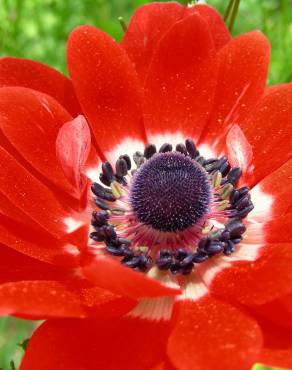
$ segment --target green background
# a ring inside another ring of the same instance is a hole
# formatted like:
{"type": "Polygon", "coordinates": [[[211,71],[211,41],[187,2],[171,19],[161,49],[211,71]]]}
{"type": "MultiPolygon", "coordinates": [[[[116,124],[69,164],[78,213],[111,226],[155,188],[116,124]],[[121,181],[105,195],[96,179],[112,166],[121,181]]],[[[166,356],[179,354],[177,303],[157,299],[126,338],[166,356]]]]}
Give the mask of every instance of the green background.
{"type": "MultiPolygon", "coordinates": [[[[123,32],[117,18],[122,15],[127,23],[130,16],[137,7],[148,2],[143,0],[112,0],[108,1],[102,0],[0,0],[0,56],[10,55],[42,61],[66,73],[65,56],[65,47],[68,34],[75,26],[86,23],[98,26],[112,35],[118,40],[122,37],[123,32]]],[[[269,37],[272,47],[272,52],[268,83],[272,84],[292,81],[292,5],[291,0],[241,0],[239,12],[233,32],[234,35],[256,29],[262,30],[269,37]]],[[[10,362],[13,358],[17,366],[24,351],[17,344],[29,337],[36,323],[10,318],[1,318],[0,323],[0,368],[4,370],[11,370],[10,362]]],[[[209,0],[208,3],[214,6],[223,14],[227,4],[228,0],[209,0]]],[[[259,366],[256,369],[268,369],[259,366]]]]}

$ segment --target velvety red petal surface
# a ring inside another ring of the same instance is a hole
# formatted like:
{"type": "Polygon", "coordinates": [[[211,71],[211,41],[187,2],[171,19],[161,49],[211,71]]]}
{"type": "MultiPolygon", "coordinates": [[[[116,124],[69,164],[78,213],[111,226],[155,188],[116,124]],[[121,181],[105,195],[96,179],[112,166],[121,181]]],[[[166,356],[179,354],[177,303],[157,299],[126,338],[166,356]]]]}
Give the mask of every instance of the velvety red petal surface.
{"type": "Polygon", "coordinates": [[[292,291],[292,244],[284,243],[268,244],[262,247],[259,258],[254,262],[241,261],[233,262],[230,268],[224,269],[215,276],[211,284],[210,288],[212,292],[227,299],[233,299],[247,305],[257,305],[266,303],[292,291]]]}
{"type": "Polygon", "coordinates": [[[11,86],[16,86],[25,87],[45,93],[53,97],[70,112],[73,117],[81,113],[81,110],[72,85],[71,81],[62,74],[61,73],[46,65],[35,61],[10,57],[0,58],[0,87],[11,86]]]}
{"type": "Polygon", "coordinates": [[[256,183],[279,167],[292,157],[291,141],[292,133],[292,83],[268,89],[248,122],[243,125],[243,129],[246,136],[253,149],[254,154],[253,163],[255,167],[254,172],[253,183],[256,183]]]}
{"type": "Polygon", "coordinates": [[[78,251],[77,247],[72,245],[65,241],[54,239],[49,233],[34,227],[29,227],[25,224],[20,223],[3,216],[0,216],[0,242],[9,247],[19,252],[45,262],[61,266],[76,266],[78,262],[77,258],[78,256],[78,251]]]}
{"type": "MultiPolygon", "coordinates": [[[[0,126],[5,136],[21,156],[50,181],[71,193],[72,188],[66,179],[56,157],[56,153],[55,144],[58,132],[61,126],[72,119],[70,115],[57,101],[45,94],[32,90],[20,87],[8,87],[0,89],[0,126]]],[[[0,141],[2,145],[6,146],[6,144],[0,141]]]]}
{"type": "Polygon", "coordinates": [[[292,158],[278,169],[267,176],[251,190],[251,198],[255,204],[255,208],[249,215],[250,219],[252,219],[262,223],[283,216],[287,213],[289,213],[289,208],[292,203],[291,195],[292,193],[292,183],[291,179],[292,173],[292,158]]]}
{"type": "Polygon", "coordinates": [[[276,218],[270,221],[261,223],[261,228],[259,232],[259,226],[257,223],[253,224],[253,223],[248,225],[248,235],[245,241],[250,244],[259,244],[263,242],[263,239],[267,243],[279,243],[285,242],[292,243],[292,236],[289,231],[292,229],[292,214],[290,213],[280,217],[276,218]]]}
{"type": "MultiPolygon", "coordinates": [[[[0,243],[0,283],[11,282],[16,282],[22,280],[63,280],[67,279],[72,275],[72,271],[67,268],[55,266],[51,264],[43,262],[25,255],[5,246],[0,243]]],[[[0,300],[4,304],[5,299],[0,300]]]]}
{"type": "Polygon", "coordinates": [[[152,367],[151,370],[176,370],[178,369],[174,367],[169,361],[169,360],[166,359],[166,360],[157,366],[156,365],[153,369],[152,367]]]}
{"type": "Polygon", "coordinates": [[[268,348],[263,350],[257,361],[259,363],[263,365],[268,366],[287,369],[292,369],[292,348],[286,349],[268,349],[268,348]]]}
{"type": "Polygon", "coordinates": [[[208,24],[214,43],[216,49],[219,50],[230,41],[231,37],[229,31],[224,22],[220,14],[212,7],[206,4],[197,4],[193,6],[185,8],[185,14],[192,14],[194,11],[200,14],[208,24]]]}
{"type": "Polygon", "coordinates": [[[147,4],[141,7],[133,14],[122,41],[121,42],[122,47],[126,50],[127,54],[134,63],[141,81],[144,81],[153,53],[160,39],[172,25],[183,17],[184,7],[178,3],[173,2],[159,3],[156,2],[151,4],[147,4]]]}
{"type": "Polygon", "coordinates": [[[264,364],[268,366],[273,366],[287,369],[292,367],[292,333],[291,329],[283,328],[268,321],[260,318],[259,317],[258,321],[261,327],[263,333],[264,343],[264,347],[259,356],[256,362],[264,364]]]}
{"type": "Polygon", "coordinates": [[[287,294],[289,295],[284,295],[275,300],[262,305],[259,305],[250,307],[251,312],[255,314],[257,318],[258,317],[264,318],[269,321],[275,325],[282,327],[287,328],[291,330],[292,328],[292,294],[287,294]]]}
{"type": "Polygon", "coordinates": [[[162,134],[166,132],[174,133],[179,132],[188,137],[193,135],[196,140],[203,128],[212,106],[216,83],[217,65],[214,45],[207,22],[199,14],[195,13],[176,23],[165,35],[160,41],[154,54],[145,83],[145,100],[144,104],[145,118],[145,125],[147,134],[162,134]]]}
{"type": "Polygon", "coordinates": [[[118,294],[135,299],[139,298],[175,295],[180,293],[180,289],[171,288],[155,279],[150,278],[146,275],[124,266],[119,262],[109,257],[89,255],[84,258],[82,271],[85,277],[90,281],[98,286],[118,294]]]}
{"type": "Polygon", "coordinates": [[[36,318],[40,319],[64,317],[83,317],[90,316],[109,317],[122,315],[128,312],[134,306],[135,302],[122,298],[104,290],[91,286],[86,282],[82,282],[72,279],[67,281],[58,281],[54,280],[50,281],[40,281],[36,280],[32,281],[21,281],[6,283],[0,285],[0,315],[14,315],[27,318],[36,318]]]}
{"type": "Polygon", "coordinates": [[[190,7],[186,7],[174,2],[158,3],[147,4],[139,8],[133,15],[128,26],[121,44],[125,49],[130,58],[134,63],[141,81],[144,81],[146,75],[155,50],[160,40],[164,35],[175,23],[192,14],[195,12],[200,14],[208,24],[214,41],[215,46],[218,50],[230,40],[229,32],[218,12],[208,5],[200,4],[190,7]]]}
{"type": "Polygon", "coordinates": [[[91,147],[91,137],[89,128],[84,117],[80,115],[73,120],[63,125],[59,131],[56,142],[56,147],[57,157],[67,178],[76,190],[78,196],[80,197],[86,187],[87,181],[84,172],[85,164],[89,155],[91,147]]]}
{"type": "Polygon", "coordinates": [[[103,152],[110,151],[113,147],[121,142],[125,137],[129,137],[142,140],[145,138],[143,126],[141,120],[141,92],[139,87],[138,78],[131,62],[122,47],[115,42],[111,37],[96,28],[89,26],[81,26],[73,31],[69,37],[67,53],[68,67],[79,100],[86,117],[90,124],[99,148],[103,152]]]}
{"type": "Polygon", "coordinates": [[[249,370],[254,363],[261,349],[262,343],[262,338],[260,329],[257,324],[252,318],[247,316],[236,308],[228,304],[211,297],[205,297],[196,302],[188,301],[181,301],[176,304],[176,308],[177,322],[168,342],[168,354],[175,367],[181,370],[231,370],[236,369],[245,370],[249,370]]]}
{"type": "Polygon", "coordinates": [[[42,370],[94,370],[98,369],[117,370],[148,370],[161,363],[164,357],[167,337],[169,333],[168,323],[160,322],[150,322],[126,318],[99,321],[95,320],[49,320],[36,330],[30,341],[20,370],[39,370],[41,365],[42,370]]]}
{"type": "Polygon", "coordinates": [[[11,156],[10,154],[0,147],[0,191],[15,207],[19,208],[39,225],[54,235],[59,236],[65,233],[66,229],[64,222],[64,218],[68,216],[68,215],[50,190],[38,180],[11,156]]]}
{"type": "Polygon", "coordinates": [[[213,111],[208,123],[200,140],[201,144],[207,143],[219,152],[223,150],[225,146],[224,138],[223,134],[230,128],[231,124],[235,123],[239,124],[247,119],[248,115],[252,113],[254,108],[264,92],[269,62],[270,49],[268,41],[264,35],[257,31],[246,33],[235,38],[219,51],[218,55],[219,61],[219,72],[213,111]]]}
{"type": "Polygon", "coordinates": [[[242,176],[240,180],[241,183],[246,184],[246,179],[248,179],[251,174],[252,170],[253,160],[253,152],[252,147],[248,141],[246,137],[238,125],[234,124],[231,128],[228,133],[226,137],[227,156],[231,167],[239,167],[242,172],[242,176]]]}
{"type": "Polygon", "coordinates": [[[1,193],[0,194],[0,211],[1,215],[4,215],[9,218],[27,225],[34,226],[35,226],[35,224],[29,216],[28,216],[24,213],[18,208],[14,207],[10,201],[1,193]]]}

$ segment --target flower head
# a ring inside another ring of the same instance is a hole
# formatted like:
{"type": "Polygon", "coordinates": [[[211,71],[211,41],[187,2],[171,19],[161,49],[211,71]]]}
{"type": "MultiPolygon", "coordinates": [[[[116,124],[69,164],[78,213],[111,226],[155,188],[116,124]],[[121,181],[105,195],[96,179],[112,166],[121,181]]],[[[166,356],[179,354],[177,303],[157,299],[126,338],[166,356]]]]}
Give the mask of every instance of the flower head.
{"type": "Polygon", "coordinates": [[[269,58],[269,44],[261,32],[252,32],[232,39],[219,14],[206,4],[184,7],[176,3],[154,3],[142,7],[135,12],[120,45],[102,31],[90,26],[82,26],[73,31],[68,40],[68,65],[70,80],[48,67],[35,62],[4,57],[0,61],[1,188],[1,261],[4,270],[0,290],[2,313],[29,318],[49,319],[33,335],[20,370],[49,369],[201,369],[248,369],[256,362],[288,367],[292,362],[290,333],[291,327],[292,253],[289,229],[291,222],[292,163],[289,142],[291,138],[292,84],[266,88],[265,84],[269,58]]]}

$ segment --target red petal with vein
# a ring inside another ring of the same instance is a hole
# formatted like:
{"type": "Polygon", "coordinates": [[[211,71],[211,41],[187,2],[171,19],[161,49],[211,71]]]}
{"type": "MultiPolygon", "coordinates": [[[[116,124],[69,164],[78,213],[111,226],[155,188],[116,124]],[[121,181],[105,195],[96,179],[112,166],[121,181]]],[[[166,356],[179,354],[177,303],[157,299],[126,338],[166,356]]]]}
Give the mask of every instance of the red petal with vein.
{"type": "Polygon", "coordinates": [[[124,300],[124,302],[117,296],[111,293],[98,288],[89,286],[86,282],[73,281],[21,281],[8,283],[0,285],[0,315],[15,315],[27,318],[38,318],[40,319],[62,317],[81,317],[92,316],[97,314],[105,317],[110,317],[116,314],[124,314],[132,308],[134,304],[130,301],[124,300]],[[113,307],[119,303],[121,304],[121,308],[113,307]]]}
{"type": "Polygon", "coordinates": [[[174,295],[181,293],[179,289],[171,288],[156,280],[148,277],[144,273],[137,272],[108,257],[90,255],[85,257],[83,268],[83,273],[86,278],[93,283],[103,288],[118,294],[135,299],[147,297],[156,297],[174,295]]]}
{"type": "Polygon", "coordinates": [[[177,322],[171,335],[168,344],[168,354],[171,360],[176,367],[181,370],[231,370],[236,369],[245,370],[249,370],[254,363],[261,349],[262,343],[262,338],[260,329],[255,321],[241,312],[236,308],[228,304],[213,298],[206,297],[196,302],[188,301],[181,301],[176,304],[176,308],[177,322]]]}
{"type": "MultiPolygon", "coordinates": [[[[17,252],[17,251],[0,244],[0,283],[12,282],[16,281],[25,280],[64,280],[69,278],[72,274],[71,270],[65,268],[52,265],[53,264],[46,263],[17,252]]],[[[1,302],[6,300],[0,299],[0,303],[1,302]]]]}
{"type": "Polygon", "coordinates": [[[64,220],[68,215],[56,199],[53,194],[49,189],[33,176],[9,154],[4,149],[0,147],[0,191],[6,198],[10,200],[12,204],[21,210],[38,224],[53,235],[60,236],[65,233],[66,229],[64,222],[64,220]]]}
{"type": "Polygon", "coordinates": [[[248,217],[259,222],[264,222],[283,216],[287,213],[292,202],[291,196],[292,192],[292,159],[270,174],[251,190],[251,199],[253,200],[255,207],[248,217]]]}
{"type": "Polygon", "coordinates": [[[209,28],[211,32],[216,49],[218,50],[230,41],[231,37],[229,31],[224,22],[221,16],[215,9],[210,6],[206,4],[197,4],[193,6],[186,8],[186,14],[194,13],[194,11],[200,14],[208,24],[209,28]]]}
{"type": "Polygon", "coordinates": [[[208,124],[205,128],[204,133],[200,139],[201,144],[205,143],[217,148],[218,151],[222,151],[225,147],[225,143],[223,139],[223,134],[235,123],[239,124],[246,120],[248,115],[252,112],[264,92],[269,62],[270,49],[268,41],[264,35],[257,31],[255,31],[237,37],[229,42],[226,46],[221,49],[218,54],[219,62],[219,68],[218,83],[215,96],[214,107],[208,124]]]}
{"type": "Polygon", "coordinates": [[[73,31],[69,37],[67,53],[68,67],[78,97],[85,114],[91,126],[97,142],[100,149],[104,152],[110,151],[113,147],[121,142],[124,138],[129,137],[144,140],[144,129],[141,122],[141,91],[138,83],[138,79],[132,63],[121,46],[116,43],[111,37],[96,28],[89,26],[81,26],[73,31]]]}
{"type": "Polygon", "coordinates": [[[267,91],[254,113],[248,122],[243,125],[244,132],[249,142],[252,146],[254,154],[254,158],[253,163],[255,167],[254,172],[254,184],[279,167],[292,157],[291,141],[292,135],[292,83],[269,89],[267,91]]]}
{"type": "Polygon", "coordinates": [[[250,306],[264,304],[292,291],[292,244],[282,243],[277,244],[268,244],[262,247],[259,258],[254,262],[242,261],[233,261],[230,267],[224,269],[216,274],[210,285],[210,288],[212,292],[226,299],[233,299],[250,306]]]}
{"type": "Polygon", "coordinates": [[[214,45],[207,23],[199,14],[195,13],[176,23],[165,35],[160,41],[152,60],[145,83],[145,120],[146,132],[152,134],[162,134],[166,132],[174,133],[179,132],[186,136],[193,136],[197,138],[204,126],[211,108],[216,84],[217,66],[214,45]]]}
{"type": "Polygon", "coordinates": [[[86,186],[87,180],[84,174],[84,169],[91,147],[91,137],[89,128],[84,117],[80,115],[72,121],[68,122],[61,127],[56,142],[57,157],[67,178],[76,190],[77,194],[80,197],[86,186]]]}
{"type": "Polygon", "coordinates": [[[267,222],[257,223],[252,223],[248,225],[248,234],[245,240],[245,243],[252,244],[260,244],[264,241],[267,243],[283,243],[287,242],[292,244],[292,236],[289,231],[292,230],[292,214],[290,213],[280,217],[279,217],[267,222]]]}
{"type": "Polygon", "coordinates": [[[226,144],[228,153],[228,157],[231,167],[240,167],[242,171],[244,176],[247,176],[251,172],[252,168],[253,153],[252,148],[239,126],[235,124],[231,128],[228,133],[226,139],[226,144]]]}
{"type": "Polygon", "coordinates": [[[1,192],[0,195],[0,211],[1,215],[3,215],[9,218],[17,221],[23,224],[26,224],[31,226],[35,226],[35,224],[30,217],[29,217],[18,208],[12,205],[12,204],[1,192]]]}
{"type": "Polygon", "coordinates": [[[86,319],[80,320],[49,320],[36,330],[31,339],[21,366],[19,370],[39,370],[39,364],[43,370],[53,370],[62,369],[79,370],[83,369],[90,370],[102,369],[111,370],[148,370],[156,366],[163,360],[169,329],[167,324],[163,322],[154,322],[128,318],[116,319],[99,321],[86,319]]]}
{"type": "Polygon", "coordinates": [[[168,3],[159,3],[147,4],[139,8],[133,15],[128,26],[121,44],[126,51],[131,60],[133,61],[141,81],[144,81],[153,53],[160,39],[172,25],[183,17],[184,11],[185,8],[180,4],[167,2],[168,3]]]}
{"type": "Polygon", "coordinates": [[[73,117],[80,113],[81,110],[72,85],[71,81],[61,73],[44,64],[30,60],[10,57],[0,58],[0,87],[13,86],[25,87],[45,93],[54,98],[70,112],[73,117]]]}
{"type": "Polygon", "coordinates": [[[78,263],[78,250],[76,246],[70,245],[67,241],[66,243],[55,239],[49,234],[36,228],[29,227],[13,220],[0,216],[0,242],[9,247],[14,249],[19,252],[42,261],[61,266],[75,267],[78,263]]]}
{"type": "Polygon", "coordinates": [[[58,132],[61,126],[72,119],[68,112],[52,98],[39,92],[20,87],[8,87],[0,89],[0,126],[5,136],[20,154],[34,167],[42,174],[54,183],[71,193],[72,188],[64,176],[56,157],[55,144],[58,132]]]}
{"type": "Polygon", "coordinates": [[[200,4],[190,7],[185,7],[177,3],[166,2],[168,3],[161,3],[147,4],[141,7],[134,13],[128,26],[121,44],[125,49],[130,58],[134,63],[141,80],[144,81],[148,69],[155,50],[160,40],[169,29],[178,21],[196,12],[200,14],[208,24],[214,41],[215,46],[218,50],[230,40],[230,34],[219,13],[214,9],[207,5],[200,4]]]}

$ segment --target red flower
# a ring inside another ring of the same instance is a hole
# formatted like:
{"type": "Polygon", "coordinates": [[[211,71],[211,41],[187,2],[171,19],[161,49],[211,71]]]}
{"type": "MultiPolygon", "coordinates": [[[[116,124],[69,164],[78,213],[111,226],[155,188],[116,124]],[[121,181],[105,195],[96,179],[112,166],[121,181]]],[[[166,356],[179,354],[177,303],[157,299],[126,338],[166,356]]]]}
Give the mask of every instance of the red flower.
{"type": "Polygon", "coordinates": [[[1,312],[31,319],[48,319],[33,335],[20,370],[95,369],[183,369],[248,369],[256,362],[292,368],[292,307],[291,303],[292,285],[291,211],[292,175],[291,148],[292,84],[265,88],[270,46],[262,33],[253,32],[231,39],[219,15],[210,7],[201,4],[186,8],[176,3],[154,3],[140,8],[134,15],[120,45],[98,29],[88,26],[78,27],[70,36],[68,46],[68,64],[71,80],[48,67],[32,61],[4,57],[0,62],[1,186],[0,262],[1,266],[0,304],[1,312]],[[130,157],[133,153],[137,170],[130,175],[130,157]],[[155,144],[163,147],[157,155],[155,144]],[[178,145],[172,152],[170,144],[178,145]],[[100,172],[102,185],[97,180],[100,172]]]}

